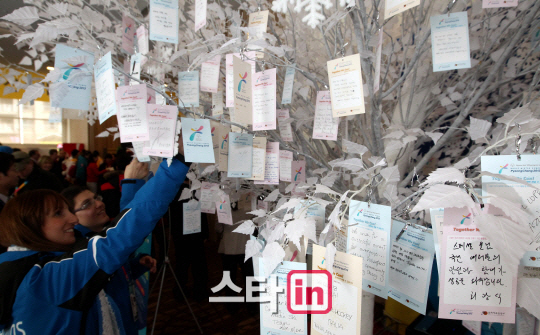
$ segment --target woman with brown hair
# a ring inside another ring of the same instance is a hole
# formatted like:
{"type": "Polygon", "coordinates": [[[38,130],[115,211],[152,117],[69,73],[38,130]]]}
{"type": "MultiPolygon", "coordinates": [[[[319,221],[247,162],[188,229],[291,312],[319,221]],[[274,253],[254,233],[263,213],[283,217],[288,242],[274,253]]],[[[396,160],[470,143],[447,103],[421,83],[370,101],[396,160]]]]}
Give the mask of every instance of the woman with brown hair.
{"type": "MultiPolygon", "coordinates": [[[[118,307],[103,290],[110,278],[127,260],[153,229],[156,223],[166,211],[186,176],[188,168],[179,154],[169,167],[164,161],[156,174],[135,196],[127,208],[122,211],[106,231],[88,240],[75,237],[74,226],[79,222],[65,198],[53,191],[41,190],[21,194],[8,203],[0,215],[0,242],[11,246],[6,253],[0,255],[0,329],[13,334],[125,334],[118,307]]],[[[135,158],[130,167],[141,168],[138,162],[135,158]]]]}

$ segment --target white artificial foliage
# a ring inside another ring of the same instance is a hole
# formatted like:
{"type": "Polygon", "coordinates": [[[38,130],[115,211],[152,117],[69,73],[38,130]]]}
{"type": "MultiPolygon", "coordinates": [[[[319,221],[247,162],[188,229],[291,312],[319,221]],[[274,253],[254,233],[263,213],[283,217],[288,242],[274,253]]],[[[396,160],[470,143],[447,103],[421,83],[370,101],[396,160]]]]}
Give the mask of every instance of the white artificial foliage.
{"type": "MultiPolygon", "coordinates": [[[[265,274],[268,277],[273,271],[282,261],[284,256],[285,256],[285,252],[278,242],[272,242],[267,244],[262,253],[263,262],[264,266],[265,274]]],[[[246,256],[247,258],[247,253],[246,256]]]]}
{"type": "Polygon", "coordinates": [[[305,231],[306,221],[304,220],[294,220],[289,222],[288,221],[287,225],[284,230],[285,235],[286,235],[291,242],[295,244],[298,249],[301,250],[300,238],[304,235],[305,231]]]}
{"type": "Polygon", "coordinates": [[[19,24],[26,26],[30,25],[36,21],[39,20],[39,16],[37,7],[31,6],[24,6],[13,11],[13,12],[0,18],[2,19],[19,24]]]}
{"type": "Polygon", "coordinates": [[[26,88],[22,98],[19,102],[19,104],[24,104],[32,100],[39,98],[44,94],[45,88],[42,84],[38,83],[29,86],[26,88]]]}
{"type": "Polygon", "coordinates": [[[467,131],[468,130],[472,140],[476,141],[479,139],[483,139],[487,134],[487,133],[491,127],[491,123],[487,121],[478,119],[471,117],[470,120],[470,127],[467,127],[467,131]]]}
{"type": "Polygon", "coordinates": [[[255,230],[256,227],[253,222],[254,221],[248,220],[246,221],[245,221],[234,230],[233,231],[233,232],[238,233],[249,235],[252,235],[255,230]]]}
{"type": "Polygon", "coordinates": [[[446,168],[440,168],[431,173],[427,178],[421,185],[422,186],[437,184],[437,183],[454,182],[462,185],[465,181],[465,175],[461,171],[457,169],[452,167],[446,168]]]}
{"type": "Polygon", "coordinates": [[[457,186],[453,186],[440,184],[429,187],[416,205],[410,212],[416,212],[422,210],[428,210],[432,208],[467,207],[471,208],[475,206],[475,204],[471,197],[467,195],[467,193],[457,186]]]}
{"type": "Polygon", "coordinates": [[[324,255],[325,260],[325,264],[326,270],[333,274],[333,265],[337,249],[333,243],[326,245],[325,256],[324,255]]]}
{"type": "Polygon", "coordinates": [[[245,251],[245,257],[244,262],[245,262],[250,258],[256,255],[261,251],[262,247],[261,243],[259,241],[255,240],[248,240],[246,244],[245,251]]]}

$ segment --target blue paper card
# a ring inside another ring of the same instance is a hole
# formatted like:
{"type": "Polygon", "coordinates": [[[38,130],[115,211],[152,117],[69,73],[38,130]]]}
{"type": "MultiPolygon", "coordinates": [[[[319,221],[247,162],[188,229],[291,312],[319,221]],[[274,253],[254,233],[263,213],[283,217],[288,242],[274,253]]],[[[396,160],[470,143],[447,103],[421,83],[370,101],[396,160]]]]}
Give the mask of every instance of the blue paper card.
{"type": "Polygon", "coordinates": [[[209,163],[215,163],[211,132],[210,121],[205,119],[181,118],[182,130],[182,137],[184,145],[184,154],[186,162],[209,163]]]}
{"type": "Polygon", "coordinates": [[[458,12],[431,17],[431,34],[432,46],[433,68],[434,72],[444,71],[456,69],[471,68],[468,20],[467,12],[458,12]]]}
{"type": "Polygon", "coordinates": [[[95,86],[99,116],[99,122],[102,123],[110,117],[116,114],[115,84],[112,63],[111,52],[108,52],[104,57],[97,62],[94,68],[95,86]]]}
{"type": "Polygon", "coordinates": [[[227,175],[228,177],[247,178],[251,178],[252,176],[253,135],[245,133],[238,133],[230,132],[229,137],[228,171],[227,175]]]}
{"type": "Polygon", "coordinates": [[[178,9],[179,11],[178,1],[170,0],[150,0],[150,8],[149,15],[150,31],[149,38],[152,40],[172,43],[174,44],[178,44],[178,26],[179,22],[178,9]]]}

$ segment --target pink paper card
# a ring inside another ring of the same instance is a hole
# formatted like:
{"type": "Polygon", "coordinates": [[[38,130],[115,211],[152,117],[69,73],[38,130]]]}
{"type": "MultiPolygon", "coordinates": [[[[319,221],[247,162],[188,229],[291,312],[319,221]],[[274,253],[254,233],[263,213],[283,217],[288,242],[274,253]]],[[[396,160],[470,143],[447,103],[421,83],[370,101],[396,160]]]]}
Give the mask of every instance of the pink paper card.
{"type": "Polygon", "coordinates": [[[201,67],[200,90],[204,92],[217,93],[218,91],[219,77],[220,67],[221,55],[217,55],[206,62],[202,63],[201,67]]]}
{"type": "Polygon", "coordinates": [[[225,194],[224,193],[221,197],[220,201],[215,202],[216,210],[218,218],[218,222],[225,224],[231,225],[233,224],[232,217],[231,207],[229,195],[225,194]]]}
{"type": "Polygon", "coordinates": [[[318,91],[317,96],[316,106],[313,130],[313,139],[332,140],[334,141],[337,140],[337,135],[340,118],[338,117],[333,117],[332,110],[330,91],[318,91]]]}
{"type": "MultiPolygon", "coordinates": [[[[242,56],[238,53],[226,54],[226,107],[234,107],[234,85],[233,64],[233,56],[240,57],[242,56]]],[[[246,58],[245,61],[251,64],[252,68],[252,73],[255,73],[255,63],[256,55],[255,51],[245,52],[244,54],[246,58]]]]}
{"type": "Polygon", "coordinates": [[[206,25],[207,9],[207,0],[196,0],[195,3],[195,32],[196,32],[204,26],[206,25]]]}
{"type": "Polygon", "coordinates": [[[291,167],[293,159],[293,152],[285,150],[280,150],[280,163],[279,167],[280,171],[280,180],[282,181],[291,182],[291,167]]]}
{"type": "Polygon", "coordinates": [[[116,91],[117,113],[120,135],[120,139],[122,143],[129,142],[137,142],[149,140],[149,135],[147,113],[146,109],[147,93],[146,85],[142,84],[141,85],[123,86],[119,87],[116,91]]]}
{"type": "Polygon", "coordinates": [[[149,51],[148,31],[146,27],[142,25],[136,30],[137,44],[138,48],[138,52],[144,55],[146,55],[149,51]]]}
{"type": "Polygon", "coordinates": [[[266,149],[265,174],[265,181],[254,181],[255,185],[256,184],[279,185],[279,142],[267,142],[266,149]]]}
{"type": "MultiPolygon", "coordinates": [[[[124,73],[129,74],[130,72],[130,62],[128,58],[126,57],[124,60],[123,65],[123,69],[124,73]]],[[[123,85],[120,86],[125,86],[129,84],[129,79],[128,75],[123,75],[123,85]]]]}
{"type": "MultiPolygon", "coordinates": [[[[439,318],[490,322],[515,323],[517,271],[513,275],[512,272],[501,259],[501,251],[497,250],[475,225],[475,218],[482,210],[479,205],[474,208],[446,208],[444,212],[443,239],[441,247],[440,293],[439,318]]],[[[482,212],[502,217],[502,212],[486,204],[482,212]]]]}
{"type": "Polygon", "coordinates": [[[293,136],[291,123],[290,122],[286,122],[284,121],[290,118],[289,109],[279,109],[275,112],[277,113],[277,117],[279,130],[281,136],[284,141],[293,141],[293,136]]]}
{"type": "Polygon", "coordinates": [[[276,129],[276,68],[272,69],[266,70],[254,74],[252,94],[253,98],[252,118],[253,122],[253,131],[264,130],[271,130],[276,129]]]}
{"type": "Polygon", "coordinates": [[[134,44],[135,26],[135,22],[129,17],[125,15],[123,15],[122,20],[122,49],[126,51],[129,54],[133,54],[134,52],[133,46],[134,44]]]}
{"type": "Polygon", "coordinates": [[[298,184],[302,182],[305,182],[306,178],[306,161],[293,161],[291,164],[291,182],[298,184]]]}
{"type": "Polygon", "coordinates": [[[510,7],[514,7],[518,6],[518,0],[482,0],[482,8],[493,8],[510,7]]]}
{"type": "Polygon", "coordinates": [[[174,156],[174,149],[177,145],[176,136],[176,129],[177,113],[178,111],[176,106],[149,104],[147,106],[149,133],[149,146],[143,147],[143,154],[147,155],[170,158],[174,156]]]}

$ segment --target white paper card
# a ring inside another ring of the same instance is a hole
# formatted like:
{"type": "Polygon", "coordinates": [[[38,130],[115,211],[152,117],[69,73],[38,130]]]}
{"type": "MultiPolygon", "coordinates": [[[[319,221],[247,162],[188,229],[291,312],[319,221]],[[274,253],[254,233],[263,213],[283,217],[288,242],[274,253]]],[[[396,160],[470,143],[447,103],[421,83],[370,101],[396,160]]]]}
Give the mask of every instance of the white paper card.
{"type": "Polygon", "coordinates": [[[177,145],[176,136],[177,112],[177,106],[146,104],[147,111],[150,139],[148,142],[148,146],[143,147],[143,154],[168,158],[174,156],[174,150],[177,145]]]}
{"type": "Polygon", "coordinates": [[[201,68],[201,73],[200,90],[204,92],[217,93],[218,91],[219,79],[220,67],[221,55],[217,55],[206,62],[202,63],[201,68]]]}
{"type": "Polygon", "coordinates": [[[229,135],[229,145],[228,168],[227,176],[229,177],[252,178],[253,136],[246,133],[235,133],[231,132],[229,135]]]}
{"type": "MultiPolygon", "coordinates": [[[[239,74],[234,73],[233,68],[233,56],[240,58],[242,56],[238,53],[231,54],[227,54],[226,57],[226,107],[234,107],[234,77],[239,74]]],[[[251,72],[253,75],[256,71],[255,65],[256,53],[253,51],[244,53],[246,59],[245,62],[251,64],[251,72]]]]}
{"type": "Polygon", "coordinates": [[[266,137],[255,137],[253,140],[253,153],[252,176],[251,180],[264,180],[265,172],[266,145],[266,137]]]}
{"type": "Polygon", "coordinates": [[[292,64],[294,65],[287,67],[282,95],[282,99],[281,104],[290,104],[292,101],[293,88],[295,73],[295,68],[296,64],[292,64]]]}
{"type": "Polygon", "coordinates": [[[385,5],[385,14],[384,19],[386,20],[399,13],[403,12],[420,4],[420,0],[386,0],[385,5]]]}
{"type": "Polygon", "coordinates": [[[280,134],[283,141],[289,141],[289,142],[293,141],[293,136],[292,127],[290,122],[286,122],[286,120],[290,118],[289,109],[279,109],[275,112],[277,112],[277,117],[279,129],[280,134]]]}
{"type": "Polygon", "coordinates": [[[285,150],[280,150],[280,162],[279,166],[280,174],[280,181],[292,182],[291,181],[291,167],[293,159],[293,152],[285,150]]]}
{"type": "Polygon", "coordinates": [[[117,117],[119,126],[120,135],[120,139],[122,143],[128,142],[145,141],[149,140],[149,136],[147,112],[146,110],[147,90],[146,85],[142,84],[140,85],[134,85],[118,87],[116,94],[117,95],[118,113],[117,117]]]}
{"type": "Polygon", "coordinates": [[[115,84],[113,71],[112,68],[112,63],[111,52],[108,52],[106,55],[96,62],[94,69],[95,83],[97,102],[99,114],[99,120],[100,124],[107,120],[111,116],[116,114],[115,84]]]}
{"type": "Polygon", "coordinates": [[[360,61],[360,55],[358,54],[332,60],[327,62],[327,66],[330,86],[331,97],[333,116],[336,117],[365,113],[364,97],[360,61]]]}
{"type": "Polygon", "coordinates": [[[253,114],[252,119],[254,131],[261,130],[269,130],[276,129],[276,68],[271,69],[256,73],[253,77],[253,86],[252,90],[253,100],[253,114]]]}
{"type": "Polygon", "coordinates": [[[195,32],[202,28],[202,27],[206,25],[207,5],[207,0],[196,0],[195,3],[195,32]]]}
{"type": "Polygon", "coordinates": [[[317,96],[314,122],[313,131],[313,139],[332,140],[334,141],[337,140],[338,129],[340,118],[338,117],[333,117],[332,111],[332,107],[330,95],[330,91],[318,91],[317,96]]]}
{"type": "Polygon", "coordinates": [[[264,181],[255,181],[254,184],[260,184],[279,185],[279,142],[267,142],[266,150],[265,167],[265,176],[264,181]]]}
{"type": "Polygon", "coordinates": [[[179,83],[178,87],[179,91],[179,105],[185,107],[199,107],[199,71],[186,71],[184,72],[179,72],[179,83]]]}
{"type": "Polygon", "coordinates": [[[458,12],[431,17],[431,31],[433,66],[433,71],[435,72],[467,68],[471,67],[469,38],[468,19],[467,12],[458,12]]]}
{"type": "Polygon", "coordinates": [[[215,204],[214,197],[219,190],[219,184],[206,182],[202,182],[201,189],[200,201],[201,205],[201,212],[205,213],[214,214],[215,212],[215,204]]]}
{"type": "Polygon", "coordinates": [[[208,119],[181,118],[183,142],[184,144],[184,154],[186,162],[211,163],[215,163],[211,133],[210,123],[208,119]]]}
{"type": "Polygon", "coordinates": [[[191,202],[183,203],[183,235],[187,235],[201,232],[201,206],[199,201],[191,202]]]}
{"type": "Polygon", "coordinates": [[[150,0],[149,22],[150,26],[150,39],[152,40],[178,44],[179,21],[178,8],[178,1],[172,0],[150,0]]]}

